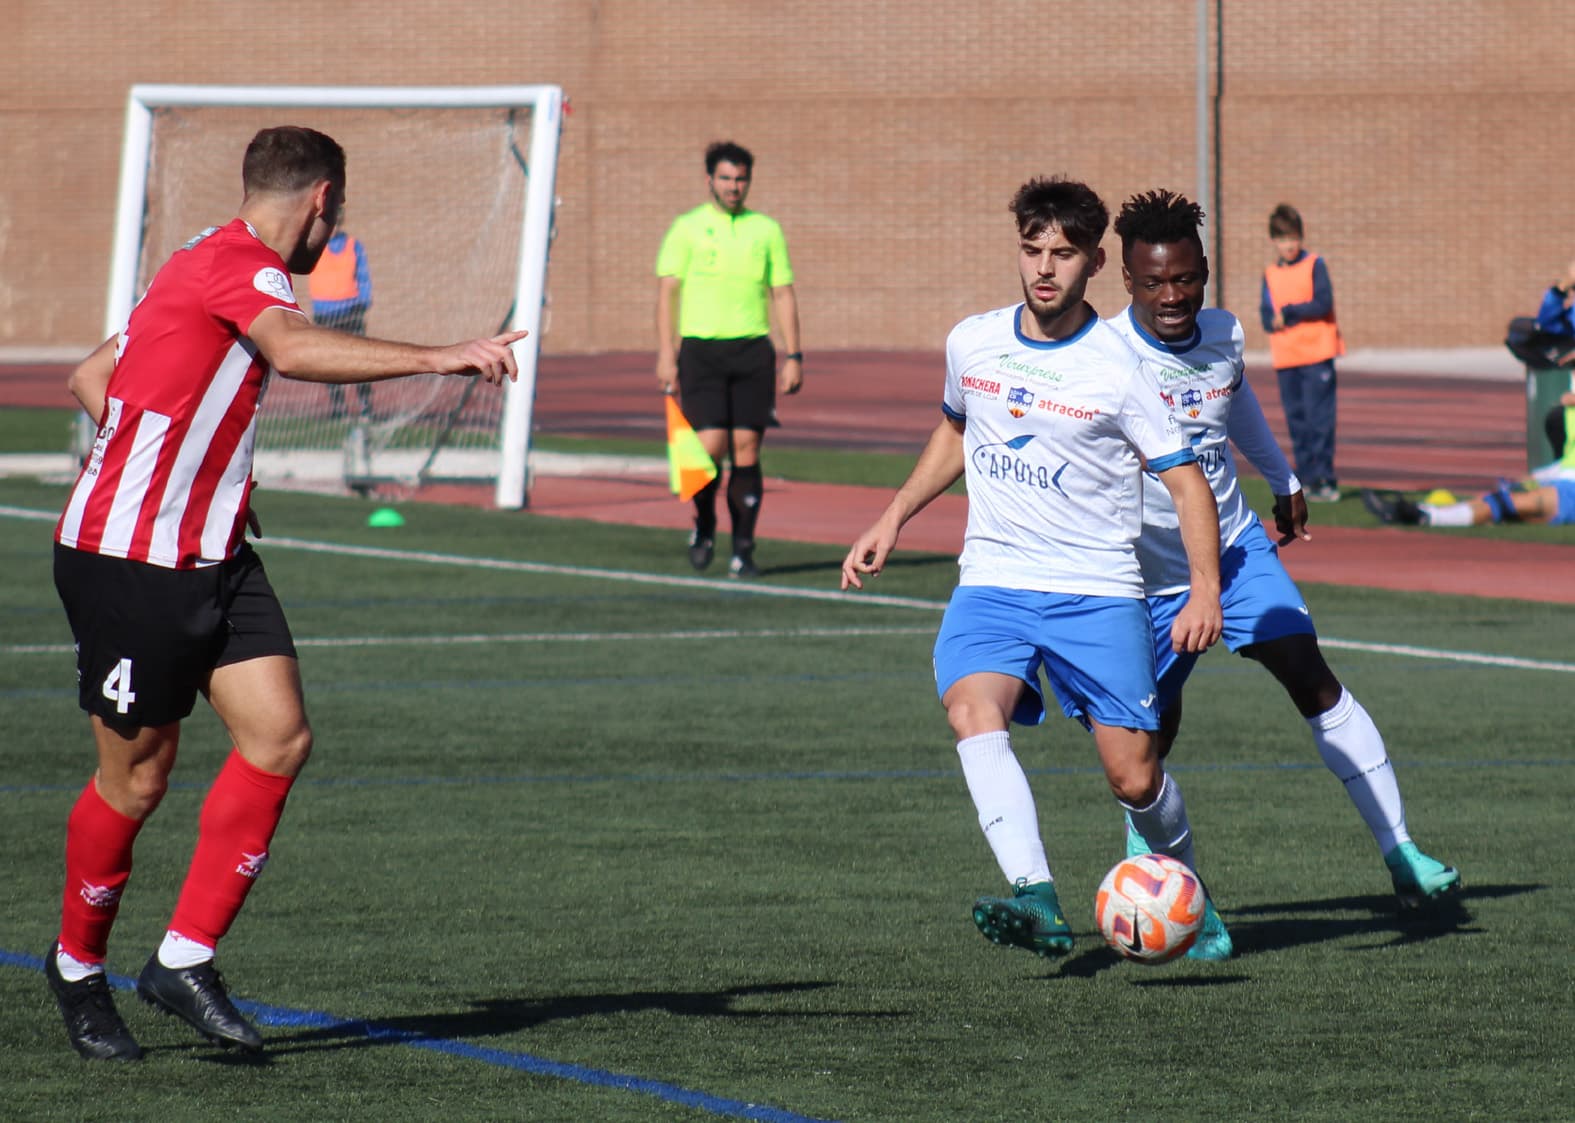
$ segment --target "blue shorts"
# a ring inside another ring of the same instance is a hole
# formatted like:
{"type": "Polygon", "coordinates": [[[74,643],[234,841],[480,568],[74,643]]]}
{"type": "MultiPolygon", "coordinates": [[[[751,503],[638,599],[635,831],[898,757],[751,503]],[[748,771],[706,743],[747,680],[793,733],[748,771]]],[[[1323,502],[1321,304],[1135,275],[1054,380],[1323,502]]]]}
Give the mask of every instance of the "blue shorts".
{"type": "MultiPolygon", "coordinates": [[[[1278,550],[1259,523],[1241,534],[1235,542],[1222,551],[1220,563],[1224,645],[1233,652],[1247,646],[1295,635],[1317,635],[1303,598],[1278,557],[1278,550]]],[[[1201,653],[1175,653],[1171,647],[1171,627],[1187,598],[1187,592],[1149,598],[1161,708],[1167,708],[1177,699],[1201,653]]]]}
{"type": "Polygon", "coordinates": [[[1555,513],[1549,521],[1550,525],[1562,525],[1575,524],[1575,481],[1559,479],[1552,484],[1557,493],[1557,501],[1555,513]]]}
{"type": "Polygon", "coordinates": [[[959,586],[950,598],[933,651],[937,692],[942,698],[953,684],[969,674],[992,672],[1018,677],[1026,687],[1011,718],[1020,724],[1035,725],[1045,720],[1045,706],[1038,675],[1042,668],[1065,714],[1088,724],[1090,718],[1104,725],[1151,730],[1159,728],[1151,626],[1142,599],[1061,594],[983,586],[959,586]]]}

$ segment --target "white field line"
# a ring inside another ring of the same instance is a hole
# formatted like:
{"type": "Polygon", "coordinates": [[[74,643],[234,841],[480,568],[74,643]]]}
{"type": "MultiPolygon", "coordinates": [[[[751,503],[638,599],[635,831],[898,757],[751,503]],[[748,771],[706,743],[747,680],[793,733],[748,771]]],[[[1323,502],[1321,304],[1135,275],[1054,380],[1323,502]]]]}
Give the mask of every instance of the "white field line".
{"type": "Polygon", "coordinates": [[[944,602],[915,598],[798,587],[774,586],[728,579],[673,576],[502,559],[491,559],[422,551],[414,551],[318,542],[289,538],[269,538],[262,541],[262,549],[291,549],[343,556],[457,566],[466,568],[609,580],[633,584],[710,589],[738,595],[776,597],[941,611],[946,607],[944,602]]]}
{"type": "MultiPolygon", "coordinates": [[[[946,603],[927,599],[767,585],[723,579],[657,575],[625,571],[313,541],[290,538],[268,538],[262,544],[264,549],[289,549],[340,556],[455,566],[464,568],[586,578],[671,587],[706,588],[734,594],[942,611],[946,603]]],[[[858,636],[905,633],[903,629],[877,630],[804,629],[773,632],[739,630],[656,633],[524,633],[493,636],[359,637],[296,640],[300,646],[341,646],[446,645],[489,642],[591,642],[599,640],[685,639],[750,639],[782,635],[858,636]]],[[[1456,663],[1575,674],[1575,663],[1542,660],[1405,645],[1371,643],[1319,636],[1322,647],[1456,663]]],[[[0,517],[54,522],[57,513],[0,505],[0,517]]],[[[0,653],[23,654],[71,650],[59,645],[0,645],[0,653]]]]}
{"type": "Polygon", "coordinates": [[[1327,648],[1456,662],[1465,664],[1568,673],[1575,673],[1575,664],[1570,663],[1466,652],[1459,652],[1406,645],[1383,644],[1327,638],[1319,636],[1319,645],[1327,648]]]}

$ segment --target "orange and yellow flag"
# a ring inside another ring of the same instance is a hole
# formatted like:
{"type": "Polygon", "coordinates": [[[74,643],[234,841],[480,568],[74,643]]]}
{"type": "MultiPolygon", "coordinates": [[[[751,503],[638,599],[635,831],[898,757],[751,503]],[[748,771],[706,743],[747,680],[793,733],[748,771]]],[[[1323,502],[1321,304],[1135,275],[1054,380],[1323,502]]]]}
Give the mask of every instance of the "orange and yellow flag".
{"type": "Polygon", "coordinates": [[[678,406],[674,396],[666,395],[667,445],[671,491],[682,501],[687,501],[717,477],[717,468],[678,406]]]}

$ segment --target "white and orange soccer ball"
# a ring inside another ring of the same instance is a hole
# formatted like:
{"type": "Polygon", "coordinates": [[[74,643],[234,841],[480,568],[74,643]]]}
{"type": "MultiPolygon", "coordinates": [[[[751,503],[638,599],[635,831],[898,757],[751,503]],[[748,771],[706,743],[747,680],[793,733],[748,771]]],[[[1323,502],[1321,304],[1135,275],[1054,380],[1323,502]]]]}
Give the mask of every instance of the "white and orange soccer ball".
{"type": "Polygon", "coordinates": [[[1144,964],[1161,964],[1181,956],[1191,947],[1203,925],[1206,895],[1199,877],[1181,861],[1162,854],[1149,854],[1125,859],[1111,869],[1097,890],[1095,906],[1097,924],[1107,943],[1123,957],[1144,964]]]}

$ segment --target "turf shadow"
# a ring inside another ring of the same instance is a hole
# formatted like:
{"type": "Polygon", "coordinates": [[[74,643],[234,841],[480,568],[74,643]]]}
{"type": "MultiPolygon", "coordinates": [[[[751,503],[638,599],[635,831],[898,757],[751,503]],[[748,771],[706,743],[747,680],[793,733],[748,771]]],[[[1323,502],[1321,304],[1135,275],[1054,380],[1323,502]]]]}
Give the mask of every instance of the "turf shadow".
{"type": "MultiPolygon", "coordinates": [[[[1413,912],[1400,910],[1393,895],[1369,895],[1269,903],[1222,910],[1235,946],[1232,962],[1250,955],[1366,935],[1376,939],[1358,946],[1357,951],[1393,947],[1457,935],[1474,935],[1484,930],[1476,926],[1468,905],[1471,901],[1511,897],[1546,889],[1541,884],[1498,884],[1467,887],[1459,895],[1413,912]],[[1368,913],[1364,916],[1333,916],[1329,913],[1368,913]]],[[[1089,978],[1126,962],[1102,943],[1063,960],[1047,977],[1089,978]]],[[[1247,977],[1239,974],[1141,979],[1142,985],[1211,986],[1245,981],[1247,977]]]]}
{"type": "Polygon", "coordinates": [[[1103,945],[1096,936],[1097,945],[1063,960],[1058,971],[1051,974],[1048,978],[1064,977],[1087,979],[1114,968],[1123,967],[1145,974],[1133,980],[1136,985],[1157,986],[1211,987],[1248,981],[1248,977],[1240,973],[1178,976],[1148,975],[1146,965],[1130,963],[1111,949],[1103,945]]]}
{"type": "Polygon", "coordinates": [[[498,1037],[525,1031],[550,1022],[658,1011],[676,1016],[730,1019],[795,1018],[908,1018],[912,1011],[872,1011],[780,1009],[739,1009],[734,1005],[741,999],[794,995],[838,986],[825,980],[737,986],[716,991],[641,991],[532,998],[490,998],[473,1000],[466,1010],[360,1020],[346,1020],[294,1033],[269,1034],[266,1049],[271,1056],[323,1047],[356,1047],[424,1041],[498,1037]]]}
{"type": "Polygon", "coordinates": [[[1415,911],[1401,911],[1391,895],[1362,895],[1306,901],[1275,902],[1223,910],[1239,957],[1364,935],[1375,939],[1359,946],[1359,950],[1406,945],[1447,937],[1478,934],[1484,930],[1476,925],[1469,905],[1473,901],[1516,896],[1545,889],[1539,884],[1497,884],[1466,887],[1456,896],[1415,911]],[[1365,913],[1369,915],[1328,915],[1332,913],[1365,913]]]}

